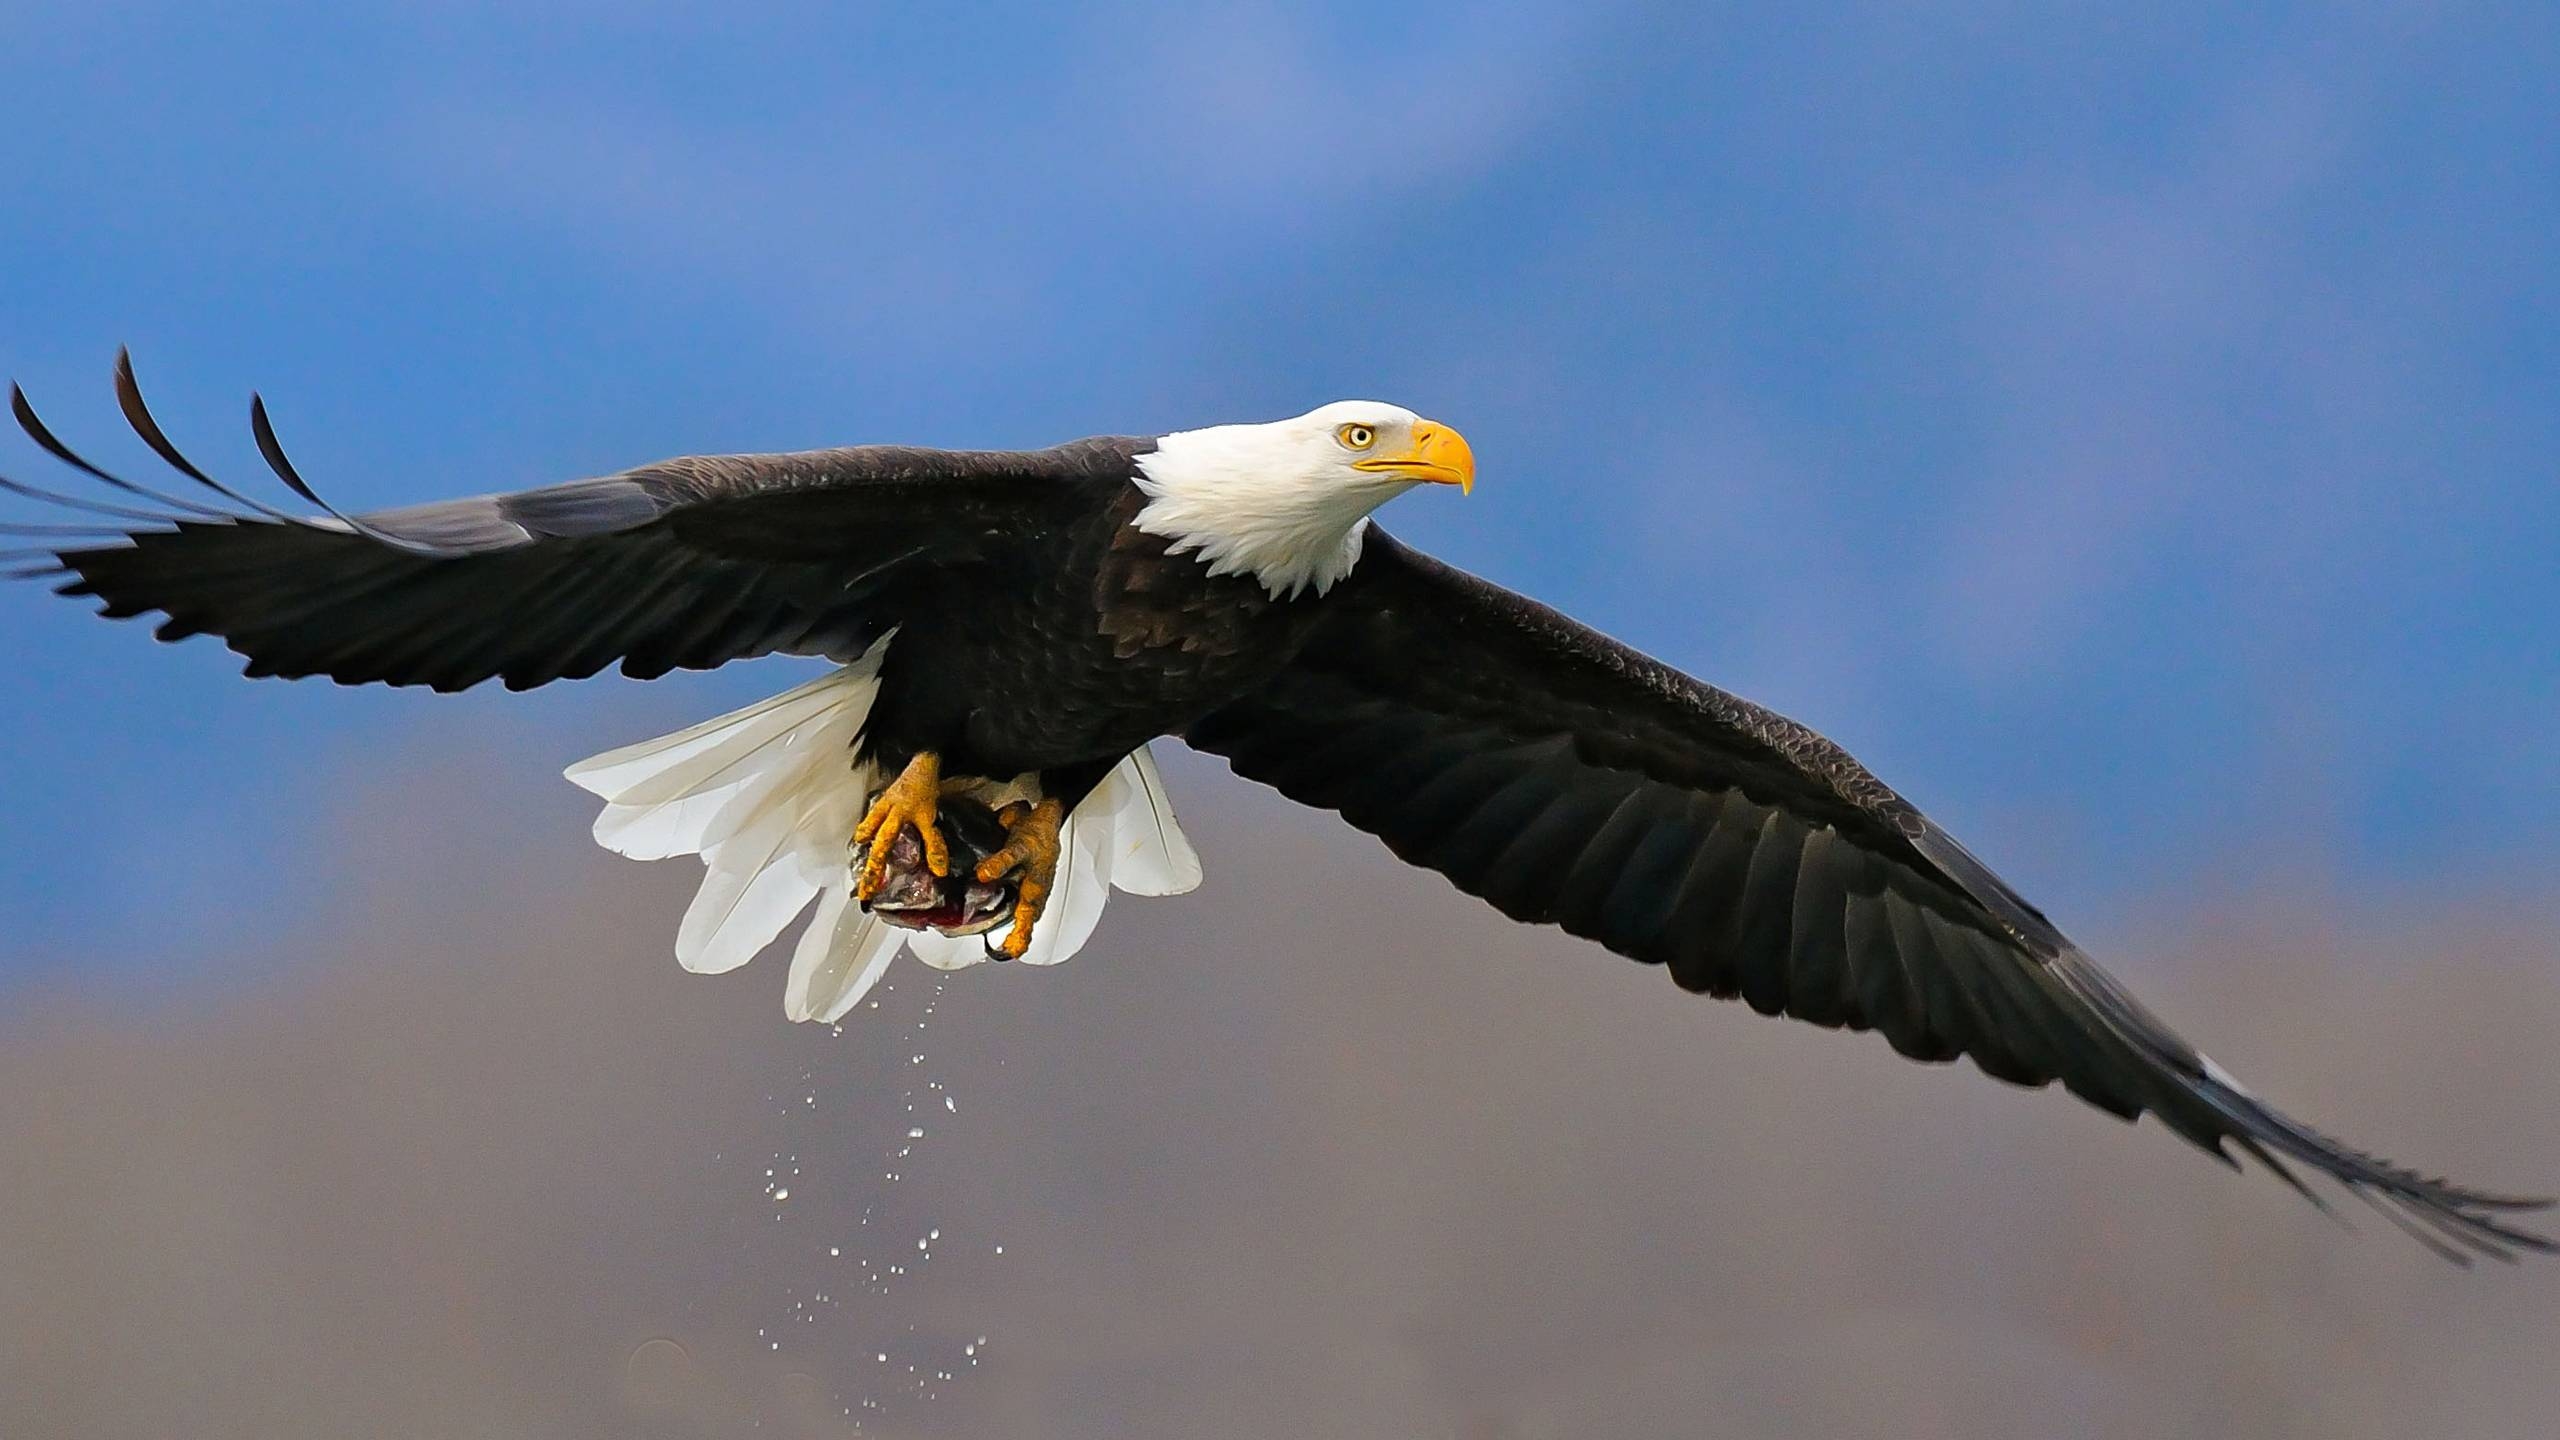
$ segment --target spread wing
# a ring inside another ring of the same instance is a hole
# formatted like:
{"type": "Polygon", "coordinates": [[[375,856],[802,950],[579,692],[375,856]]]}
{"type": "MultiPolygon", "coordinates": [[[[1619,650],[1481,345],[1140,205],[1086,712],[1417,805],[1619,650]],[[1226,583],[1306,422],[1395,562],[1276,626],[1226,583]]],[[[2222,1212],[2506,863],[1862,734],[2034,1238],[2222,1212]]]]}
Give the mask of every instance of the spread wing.
{"type": "Polygon", "coordinates": [[[1292,666],[1263,690],[1200,721],[1185,738],[1298,801],[1331,810],[1519,921],[1554,924],[1642,962],[1664,965],[1681,986],[1827,1026],[1879,1031],[1900,1054],[1937,1062],[1968,1054],[1988,1074],[2028,1086],[2060,1081],[2073,1093],[2128,1120],[2146,1111],[2229,1164],[2228,1142],[2320,1203],[2287,1162],[2324,1171],[2444,1254],[2553,1248],[2508,1217],[2548,1203],[2456,1187],[2342,1146],[2269,1107],[2174,1033],[1955,840],[1817,733],[1653,661],[1541,605],[1421,555],[1372,530],[1359,568],[1324,600],[1328,614],[1292,666]]]}
{"type": "Polygon", "coordinates": [[[549,487],[354,516],[331,510],[295,472],[254,400],[252,430],[269,467],[317,516],[288,513],[214,481],[173,446],[143,403],[128,361],[119,356],[116,391],[129,424],[194,492],[174,495],[111,475],[61,443],[13,386],[11,407],[22,429],[57,459],[110,492],[67,494],[0,477],[0,488],[113,523],[0,525],[47,544],[15,553],[20,578],[61,577],[60,594],[97,597],[111,618],[162,612],[161,639],[213,633],[248,658],[247,673],[462,689],[493,677],[516,689],[594,674],[612,663],[640,678],[777,651],[853,658],[896,621],[906,582],[928,569],[945,575],[1054,523],[1082,479],[1125,476],[1136,441],[1094,440],[1040,452],[958,452],[878,446],[782,454],[683,458],[549,487]]]}

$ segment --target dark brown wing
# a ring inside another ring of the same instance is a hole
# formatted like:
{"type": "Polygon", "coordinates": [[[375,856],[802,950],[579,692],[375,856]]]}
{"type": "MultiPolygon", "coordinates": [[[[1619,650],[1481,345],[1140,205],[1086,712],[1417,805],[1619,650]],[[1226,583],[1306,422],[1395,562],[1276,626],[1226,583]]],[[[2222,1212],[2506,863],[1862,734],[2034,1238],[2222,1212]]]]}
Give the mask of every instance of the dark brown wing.
{"type": "Polygon", "coordinates": [[[601,478],[354,517],[330,510],[293,470],[253,401],[255,438],[279,478],[322,516],[294,516],[210,480],[165,438],[120,358],[116,382],[127,420],[164,461],[203,490],[196,499],[167,494],[109,475],[56,440],[13,386],[13,410],[26,432],[64,464],[115,489],[120,499],[66,494],[0,479],[1,488],[118,522],[102,526],[6,526],[48,541],[19,576],[67,576],[61,594],[98,597],[111,618],[162,612],[161,639],[213,633],[248,658],[247,673],[462,689],[493,677],[516,689],[593,674],[616,662],[637,678],[779,651],[851,658],[898,620],[899,582],[921,566],[960,567],[1007,543],[1033,540],[1075,499],[1076,481],[1124,477],[1137,441],[1095,440],[1041,452],[956,452],[890,447],[676,459],[601,478]]]}
{"type": "Polygon", "coordinates": [[[2325,1171],[2446,1254],[2553,1248],[2504,1216],[2547,1203],[2457,1188],[2336,1144],[2265,1105],[2150,1014],[2037,911],[1929,820],[1815,732],[1668,668],[1529,600],[1371,533],[1358,569],[1323,601],[1328,614],[1291,667],[1265,689],[1200,721],[1185,738],[1300,802],[1335,810],[1409,862],[1436,870],[1518,921],[1555,924],[1638,960],[1664,965],[1679,985],[1830,1027],[1879,1030],[1902,1055],[1938,1062],[1969,1054],[1988,1074],[2029,1086],[2054,1082],[2127,1119],[2146,1111],[2228,1162],[2227,1141],[2294,1182],[2287,1160],[2325,1171]]]}

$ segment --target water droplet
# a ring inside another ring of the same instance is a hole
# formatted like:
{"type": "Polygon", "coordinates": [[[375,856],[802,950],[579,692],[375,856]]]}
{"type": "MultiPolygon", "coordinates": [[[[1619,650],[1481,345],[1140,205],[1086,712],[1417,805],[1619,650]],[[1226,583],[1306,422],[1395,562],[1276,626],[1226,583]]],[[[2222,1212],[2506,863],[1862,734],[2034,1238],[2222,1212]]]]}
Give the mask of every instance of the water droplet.
{"type": "Polygon", "coordinates": [[[947,1111],[956,1114],[956,1104],[952,1097],[947,1094],[944,1098],[944,1103],[947,1111]]]}
{"type": "Polygon", "coordinates": [[[839,1258],[841,1255],[841,1247],[830,1246],[829,1253],[830,1258],[839,1258]]]}
{"type": "Polygon", "coordinates": [[[786,1187],[776,1189],[773,1193],[773,1199],[778,1202],[787,1201],[790,1196],[790,1190],[786,1187]]]}

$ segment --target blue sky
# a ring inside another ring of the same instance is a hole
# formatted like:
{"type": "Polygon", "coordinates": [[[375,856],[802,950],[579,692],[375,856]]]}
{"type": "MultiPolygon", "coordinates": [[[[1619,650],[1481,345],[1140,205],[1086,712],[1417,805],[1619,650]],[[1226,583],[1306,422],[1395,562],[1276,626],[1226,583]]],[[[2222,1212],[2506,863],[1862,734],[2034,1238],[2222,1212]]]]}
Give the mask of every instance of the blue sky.
{"type": "MultiPolygon", "coordinates": [[[[0,120],[11,179],[0,235],[0,360],[69,438],[130,461],[104,380],[116,344],[131,343],[164,422],[219,473],[254,474],[240,407],[261,388],[305,472],[350,507],[520,487],[679,453],[887,440],[996,446],[1283,415],[1341,395],[1396,399],[1468,432],[1484,478],[1471,502],[1417,496],[1386,516],[1401,534],[1832,733],[2084,934],[2186,893],[2271,883],[2362,895],[2544,886],[2560,845],[2560,16],[2529,6],[2148,7],[2135,16],[2006,4],[1791,9],[1673,4],[1364,7],[771,7],[752,25],[707,5],[197,7],[1,5],[0,120]]],[[[328,874],[317,840],[375,777],[479,765],[541,785],[566,760],[776,688],[787,669],[453,698],[242,681],[211,641],[168,648],[23,586],[0,593],[1,808],[22,838],[0,876],[0,974],[179,967],[205,934],[254,932],[328,874]]],[[[0,473],[48,479],[32,447],[13,447],[0,473]]]]}

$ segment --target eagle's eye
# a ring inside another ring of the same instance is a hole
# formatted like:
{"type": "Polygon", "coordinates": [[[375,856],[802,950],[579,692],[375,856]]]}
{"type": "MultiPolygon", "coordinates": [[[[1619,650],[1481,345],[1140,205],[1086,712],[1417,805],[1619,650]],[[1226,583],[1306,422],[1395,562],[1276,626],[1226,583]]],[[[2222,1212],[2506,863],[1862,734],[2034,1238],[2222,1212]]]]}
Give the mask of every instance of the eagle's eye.
{"type": "Polygon", "coordinates": [[[1366,450],[1374,444],[1376,437],[1373,428],[1367,425],[1354,423],[1340,426],[1336,432],[1339,442],[1347,448],[1354,450],[1366,450]]]}

